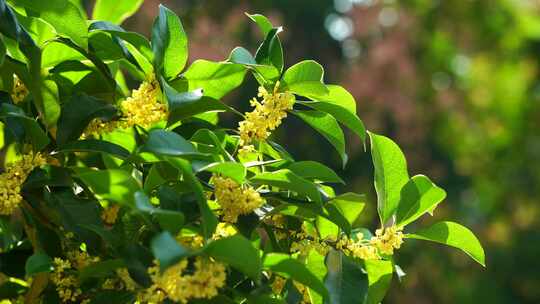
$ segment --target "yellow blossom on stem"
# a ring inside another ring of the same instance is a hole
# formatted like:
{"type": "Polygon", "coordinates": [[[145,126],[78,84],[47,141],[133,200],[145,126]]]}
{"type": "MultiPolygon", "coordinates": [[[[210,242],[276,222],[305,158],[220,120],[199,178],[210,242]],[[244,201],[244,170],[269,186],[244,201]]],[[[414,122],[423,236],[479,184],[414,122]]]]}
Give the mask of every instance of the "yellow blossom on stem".
{"type": "Polygon", "coordinates": [[[265,201],[255,189],[250,186],[238,184],[232,179],[214,175],[212,179],[215,187],[214,194],[217,202],[222,208],[224,221],[233,223],[236,222],[239,215],[247,214],[263,205],[265,201]]]}
{"type": "Polygon", "coordinates": [[[22,200],[22,196],[20,193],[22,186],[28,176],[32,171],[35,168],[45,164],[47,160],[39,153],[31,153],[29,154],[23,155],[22,159],[6,165],[5,171],[0,176],[0,215],[10,215],[18,207],[22,200]]]}
{"type": "Polygon", "coordinates": [[[225,266],[222,264],[203,257],[196,257],[194,264],[194,272],[187,272],[188,261],[185,259],[161,272],[158,261],[154,266],[150,267],[148,271],[153,283],[151,287],[146,290],[144,294],[140,295],[139,300],[154,303],[158,303],[167,298],[174,301],[182,303],[186,303],[191,299],[210,299],[218,295],[218,290],[224,286],[226,278],[225,266]]]}
{"type": "Polygon", "coordinates": [[[136,125],[140,125],[144,127],[148,127],[167,118],[167,109],[165,105],[159,101],[159,97],[160,93],[159,84],[153,75],[151,78],[141,84],[140,87],[132,92],[132,96],[123,101],[121,105],[122,111],[125,117],[125,120],[122,126],[124,128],[130,127],[136,125]]]}
{"type": "Polygon", "coordinates": [[[26,87],[22,81],[15,75],[14,74],[13,79],[14,79],[13,88],[11,96],[12,99],[15,104],[19,103],[24,100],[29,93],[28,89],[26,87]]]}
{"type": "Polygon", "coordinates": [[[73,271],[72,264],[68,260],[64,260],[60,258],[55,258],[53,262],[54,270],[50,276],[51,281],[55,284],[58,294],[60,298],[63,303],[72,302],[77,302],[78,297],[82,294],[76,275],[71,271],[73,271]]]}
{"type": "Polygon", "coordinates": [[[129,128],[138,125],[145,127],[151,126],[158,122],[166,119],[168,115],[167,106],[159,101],[161,93],[159,85],[153,74],[136,89],[132,91],[132,95],[123,101],[121,103],[122,116],[120,120],[116,121],[105,122],[98,118],[93,119],[86,128],[81,137],[85,138],[91,135],[98,135],[111,132],[117,128],[129,128]]]}
{"type": "Polygon", "coordinates": [[[120,205],[116,204],[112,204],[107,207],[102,211],[101,216],[103,222],[109,225],[113,225],[116,222],[119,210],[120,210],[120,205]]]}
{"type": "Polygon", "coordinates": [[[273,92],[269,92],[263,87],[259,87],[258,97],[263,98],[259,102],[257,98],[253,98],[250,103],[254,110],[245,114],[245,119],[239,123],[240,142],[240,146],[246,147],[247,151],[252,150],[250,144],[254,141],[266,140],[270,135],[272,131],[278,127],[287,115],[287,110],[291,110],[295,101],[294,95],[289,92],[278,92],[279,86],[279,82],[277,82],[274,88],[273,92]]]}
{"type": "Polygon", "coordinates": [[[393,254],[395,249],[399,249],[403,241],[403,237],[402,228],[398,228],[397,226],[391,226],[386,228],[376,229],[376,235],[370,241],[371,245],[372,245],[379,249],[381,253],[389,255],[393,254]]]}
{"type": "Polygon", "coordinates": [[[113,121],[105,122],[99,118],[94,118],[88,125],[81,136],[81,138],[86,138],[92,135],[98,135],[106,133],[109,133],[115,130],[119,125],[117,121],[113,121]]]}
{"type": "Polygon", "coordinates": [[[68,251],[66,254],[69,261],[71,261],[71,265],[74,266],[75,269],[80,270],[85,267],[91,264],[98,262],[100,258],[95,256],[93,257],[89,255],[86,251],[83,251],[78,249],[76,250],[68,251]]]}

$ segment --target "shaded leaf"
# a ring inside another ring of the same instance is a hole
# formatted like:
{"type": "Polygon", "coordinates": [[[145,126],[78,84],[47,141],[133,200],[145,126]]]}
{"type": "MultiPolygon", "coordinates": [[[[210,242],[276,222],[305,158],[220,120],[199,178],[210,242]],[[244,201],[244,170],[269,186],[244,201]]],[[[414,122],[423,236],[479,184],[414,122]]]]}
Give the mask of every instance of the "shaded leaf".
{"type": "Polygon", "coordinates": [[[188,250],[179,244],[172,235],[168,232],[162,232],[153,238],[150,245],[153,254],[158,261],[160,266],[161,270],[164,270],[180,261],[183,258],[188,257],[192,254],[188,250]]]}
{"type": "Polygon", "coordinates": [[[282,169],[272,172],[266,172],[258,174],[251,178],[250,181],[254,183],[268,185],[280,188],[280,189],[289,190],[305,196],[318,203],[321,203],[321,197],[316,185],[313,183],[297,175],[293,172],[287,169],[282,169]]]}
{"type": "Polygon", "coordinates": [[[257,249],[255,249],[249,240],[239,234],[233,236],[220,239],[209,243],[204,249],[205,253],[220,261],[228,264],[256,280],[260,277],[261,273],[262,263],[257,249]]]}
{"type": "Polygon", "coordinates": [[[324,182],[335,183],[339,183],[346,184],[333,170],[326,166],[318,162],[312,161],[298,161],[300,162],[295,162],[288,166],[288,169],[300,176],[307,179],[314,179],[318,181],[324,182]]]}
{"type": "Polygon", "coordinates": [[[45,272],[49,272],[53,270],[52,259],[45,253],[41,252],[37,252],[28,258],[25,265],[25,270],[26,276],[31,276],[35,274],[45,272]]]}
{"type": "Polygon", "coordinates": [[[329,294],[329,301],[324,302],[330,304],[352,304],[363,303],[367,299],[368,291],[368,278],[359,265],[340,251],[331,250],[328,254],[326,259],[326,263],[328,271],[324,282],[329,294]]]}
{"type": "Polygon", "coordinates": [[[328,298],[329,293],[324,284],[313,273],[308,270],[304,264],[286,254],[274,253],[270,253],[265,256],[264,263],[264,267],[285,277],[290,278],[312,289],[324,298],[328,298]]]}

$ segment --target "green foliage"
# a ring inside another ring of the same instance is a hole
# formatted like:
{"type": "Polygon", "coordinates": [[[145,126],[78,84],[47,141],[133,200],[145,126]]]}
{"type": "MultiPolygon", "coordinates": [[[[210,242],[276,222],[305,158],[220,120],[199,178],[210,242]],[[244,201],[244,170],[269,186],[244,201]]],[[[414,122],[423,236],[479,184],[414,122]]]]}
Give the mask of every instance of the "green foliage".
{"type": "Polygon", "coordinates": [[[351,193],[337,194],[331,184],[345,184],[343,179],[327,165],[308,160],[296,161],[270,134],[292,113],[321,134],[336,149],[344,167],[347,162],[346,143],[341,124],[351,130],[363,143],[367,131],[356,112],[356,100],[342,87],[325,83],[323,66],[309,59],[285,69],[279,33],[283,30],[261,15],[248,15],[265,35],[255,55],[238,46],[226,61],[195,60],[186,70],[188,40],[181,22],[174,12],[160,5],[150,41],[136,33],[126,31],[117,25],[136,11],[142,1],[97,1],[92,16],[100,21],[87,22],[78,7],[68,0],[44,2],[0,0],[0,119],[3,125],[3,145],[6,155],[5,172],[0,174],[2,247],[0,271],[11,280],[1,280],[0,291],[11,299],[24,292],[29,303],[85,302],[96,303],[169,302],[210,303],[380,303],[393,280],[395,254],[404,238],[431,240],[463,250],[484,266],[484,252],[475,236],[465,227],[451,222],[441,222],[419,232],[403,234],[402,230],[426,213],[431,213],[447,194],[422,174],[409,178],[405,158],[397,145],[386,137],[369,132],[380,226],[374,236],[357,222],[365,206],[372,203],[363,194],[351,193]],[[259,99],[251,102],[252,111],[242,114],[221,99],[244,83],[246,76],[259,81],[259,99]],[[220,125],[219,118],[226,115],[241,119],[237,131],[220,125]],[[25,28],[27,19],[38,20],[45,30],[32,32],[25,28]],[[144,80],[139,87],[130,91],[124,80],[144,80]],[[12,282],[24,282],[32,276],[31,283],[23,288],[12,282]]]}

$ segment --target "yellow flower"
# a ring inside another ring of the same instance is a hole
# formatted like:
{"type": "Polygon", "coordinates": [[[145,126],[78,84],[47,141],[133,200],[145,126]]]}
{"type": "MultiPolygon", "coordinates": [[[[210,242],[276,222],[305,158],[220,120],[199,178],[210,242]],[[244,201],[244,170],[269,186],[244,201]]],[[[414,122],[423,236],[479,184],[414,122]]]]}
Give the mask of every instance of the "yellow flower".
{"type": "Polygon", "coordinates": [[[82,294],[76,275],[70,272],[73,270],[72,265],[68,260],[64,260],[60,258],[53,259],[54,269],[50,276],[51,281],[56,285],[56,289],[60,298],[63,303],[70,302],[77,302],[78,297],[82,294]]]}
{"type": "Polygon", "coordinates": [[[0,174],[0,215],[10,215],[18,207],[22,200],[22,196],[20,193],[22,186],[26,179],[33,169],[46,163],[45,158],[39,153],[34,154],[30,153],[23,156],[21,160],[8,164],[5,169],[4,173],[0,174]]]}
{"type": "Polygon", "coordinates": [[[380,259],[378,252],[376,247],[370,245],[369,242],[363,239],[363,235],[361,233],[357,234],[358,239],[355,241],[345,236],[341,237],[336,244],[336,249],[343,251],[347,255],[366,260],[376,260],[380,259]]]}
{"type": "Polygon", "coordinates": [[[153,283],[139,299],[146,302],[158,303],[162,301],[166,298],[177,302],[186,303],[191,299],[210,299],[218,295],[218,290],[225,285],[226,276],[225,267],[223,264],[213,261],[207,258],[197,257],[194,263],[194,271],[190,274],[186,269],[189,262],[185,259],[168,268],[164,272],[160,272],[159,262],[156,262],[148,271],[153,283]]]}
{"type": "Polygon", "coordinates": [[[392,255],[395,249],[399,249],[403,241],[403,237],[402,228],[398,228],[397,226],[391,226],[386,228],[376,229],[376,235],[370,241],[371,244],[380,250],[383,254],[392,255]]]}
{"type": "Polygon", "coordinates": [[[330,247],[325,241],[321,239],[315,234],[308,234],[303,231],[293,235],[298,239],[292,243],[290,249],[293,254],[297,252],[304,256],[307,256],[311,250],[315,250],[321,255],[325,256],[329,252],[330,247]]]}
{"type": "Polygon", "coordinates": [[[153,74],[149,79],[141,83],[138,89],[132,90],[132,96],[121,102],[122,118],[118,121],[103,122],[99,117],[91,121],[83,133],[81,137],[85,138],[91,135],[98,135],[111,132],[117,128],[129,128],[138,125],[145,127],[149,127],[160,121],[165,120],[168,115],[166,105],[160,102],[159,98],[161,94],[159,84],[156,80],[153,74]]]}
{"type": "Polygon", "coordinates": [[[25,99],[25,98],[29,93],[28,89],[26,87],[22,81],[15,75],[13,76],[14,80],[13,88],[11,96],[12,99],[15,104],[19,103],[25,99]]]}
{"type": "Polygon", "coordinates": [[[116,222],[119,210],[120,210],[120,205],[116,204],[111,204],[113,205],[110,205],[102,211],[101,215],[102,221],[109,225],[113,225],[116,222]]]}
{"type": "Polygon", "coordinates": [[[89,255],[86,251],[78,250],[72,250],[74,251],[69,251],[65,254],[70,262],[71,260],[71,265],[75,267],[78,270],[80,270],[91,264],[98,262],[101,259],[98,257],[93,257],[89,255]]]}
{"type": "Polygon", "coordinates": [[[136,289],[138,285],[137,284],[130,276],[128,271],[127,268],[121,268],[116,270],[116,273],[122,282],[124,286],[125,290],[132,291],[136,289]]]}
{"type": "Polygon", "coordinates": [[[215,187],[214,194],[217,202],[222,208],[224,221],[232,223],[236,222],[239,215],[247,214],[258,208],[264,204],[264,200],[257,191],[250,186],[240,185],[230,178],[226,178],[215,175],[213,177],[213,182],[215,187]]]}
{"type": "Polygon", "coordinates": [[[302,295],[302,302],[301,300],[300,304],[312,304],[311,299],[310,297],[308,288],[306,288],[306,286],[298,282],[294,281],[293,282],[293,283],[296,288],[302,295]]]}
{"type": "Polygon", "coordinates": [[[86,138],[92,135],[98,135],[106,133],[109,133],[115,130],[119,125],[117,121],[113,121],[105,122],[103,121],[99,118],[94,118],[88,125],[81,136],[81,138],[86,138]]]}
{"type": "Polygon", "coordinates": [[[247,151],[252,150],[248,145],[254,141],[266,140],[271,135],[270,131],[274,130],[280,125],[282,120],[287,116],[287,110],[291,110],[295,101],[294,95],[289,92],[278,93],[279,82],[277,82],[272,93],[270,93],[263,87],[259,87],[258,97],[263,98],[260,102],[254,97],[250,103],[254,110],[245,114],[245,119],[239,123],[240,142],[240,146],[248,146],[247,151]]]}
{"type": "Polygon", "coordinates": [[[272,291],[275,294],[281,294],[282,291],[285,286],[286,282],[286,279],[280,276],[274,276],[274,279],[271,285],[272,291]]]}
{"type": "Polygon", "coordinates": [[[167,118],[167,110],[166,105],[158,101],[160,93],[159,84],[153,75],[149,80],[143,82],[140,87],[132,92],[132,96],[123,101],[121,105],[125,120],[122,126],[124,128],[131,127],[135,125],[140,125],[144,127],[148,127],[167,118]]]}

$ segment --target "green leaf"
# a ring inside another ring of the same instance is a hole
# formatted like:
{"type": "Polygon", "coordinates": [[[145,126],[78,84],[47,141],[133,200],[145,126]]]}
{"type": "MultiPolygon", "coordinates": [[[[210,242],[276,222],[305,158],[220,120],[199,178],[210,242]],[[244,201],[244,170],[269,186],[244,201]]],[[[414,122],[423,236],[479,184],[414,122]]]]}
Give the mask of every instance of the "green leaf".
{"type": "Polygon", "coordinates": [[[366,260],[364,261],[369,283],[368,295],[367,299],[366,304],[377,304],[381,303],[385,296],[391,284],[394,266],[392,261],[382,260],[366,260]]]}
{"type": "Polygon", "coordinates": [[[112,118],[117,112],[115,107],[100,100],[86,95],[74,95],[62,108],[62,112],[58,122],[57,141],[59,145],[65,144],[69,141],[78,139],[90,122],[95,118],[102,118],[105,120],[112,118]]]}
{"type": "Polygon", "coordinates": [[[269,19],[265,16],[260,14],[250,14],[246,13],[246,14],[251,20],[255,22],[265,37],[273,28],[273,26],[269,19]]]}
{"type": "Polygon", "coordinates": [[[97,20],[102,20],[109,21],[116,24],[120,24],[126,19],[135,13],[140,7],[144,0],[120,0],[116,1],[104,0],[97,0],[94,6],[92,19],[97,20]]]}
{"type": "Polygon", "coordinates": [[[199,154],[195,148],[190,142],[186,140],[181,136],[173,132],[160,129],[158,130],[153,130],[148,134],[148,139],[142,149],[144,151],[152,152],[157,154],[171,156],[181,156],[199,154]]]}
{"type": "Polygon", "coordinates": [[[58,90],[58,86],[54,81],[50,80],[44,80],[42,83],[43,112],[45,124],[50,127],[55,126],[60,115],[61,110],[59,102],[58,90]]]}
{"type": "Polygon", "coordinates": [[[454,247],[460,249],[470,256],[474,260],[485,267],[485,256],[484,251],[479,241],[473,233],[467,228],[455,222],[443,221],[444,222],[439,222],[427,228],[412,234],[407,234],[406,237],[411,238],[432,241],[454,247]]]}
{"type": "Polygon", "coordinates": [[[135,192],[135,204],[138,210],[147,214],[155,216],[161,227],[163,229],[169,232],[174,235],[178,234],[184,224],[185,220],[183,213],[177,211],[171,210],[162,209],[154,207],[150,202],[149,198],[141,191],[135,192]]]}
{"type": "Polygon", "coordinates": [[[234,63],[248,65],[256,65],[257,63],[251,53],[246,49],[242,47],[235,47],[231,52],[227,61],[234,63]]]}
{"type": "Polygon", "coordinates": [[[333,222],[342,228],[346,234],[350,234],[353,228],[356,221],[363,210],[364,209],[366,200],[365,195],[361,195],[354,193],[349,192],[338,196],[334,198],[324,205],[325,208],[328,214],[328,218],[333,222]]]}
{"type": "Polygon", "coordinates": [[[264,263],[264,267],[285,277],[290,278],[308,287],[319,294],[324,298],[328,298],[329,294],[323,283],[313,273],[308,270],[304,264],[286,254],[276,253],[270,253],[265,256],[264,263]]]}
{"type": "Polygon", "coordinates": [[[200,169],[199,171],[206,171],[218,174],[223,176],[228,177],[234,180],[240,184],[244,183],[247,172],[246,168],[243,164],[234,162],[215,162],[217,163],[212,163],[200,169]]]}
{"type": "Polygon", "coordinates": [[[28,258],[25,265],[25,270],[26,276],[31,276],[35,274],[45,272],[49,272],[53,270],[52,259],[45,253],[41,252],[37,252],[28,258]]]}
{"type": "Polygon", "coordinates": [[[257,174],[249,180],[254,183],[272,186],[277,187],[284,190],[289,190],[305,196],[318,203],[321,203],[321,197],[316,185],[313,183],[297,175],[293,172],[287,169],[283,169],[272,172],[268,172],[257,174]]]}
{"type": "Polygon", "coordinates": [[[189,162],[183,159],[177,158],[168,157],[167,160],[169,163],[182,171],[184,180],[190,185],[195,194],[199,208],[202,218],[202,224],[203,236],[207,239],[211,238],[218,224],[218,220],[208,205],[208,204],[204,190],[201,184],[197,178],[194,174],[189,162]]]}
{"type": "Polygon", "coordinates": [[[328,304],[354,304],[363,303],[366,301],[368,292],[368,278],[359,265],[340,251],[331,250],[327,255],[326,262],[328,272],[324,281],[329,293],[329,299],[328,304]]]}
{"type": "MultiPolygon", "coordinates": [[[[37,121],[31,118],[26,116],[22,110],[15,106],[6,103],[0,104],[0,118],[8,118],[20,124],[24,130],[25,136],[26,141],[31,143],[35,151],[40,151],[50,143],[50,141],[47,135],[43,130],[37,121]]],[[[9,129],[10,123],[8,120],[7,125],[9,129]]]]}
{"type": "Polygon", "coordinates": [[[150,245],[152,252],[154,256],[160,263],[160,268],[162,271],[175,264],[183,258],[191,256],[191,253],[185,248],[178,243],[172,235],[168,232],[162,232],[153,238],[150,245]]]}
{"type": "Polygon", "coordinates": [[[344,125],[352,131],[364,142],[366,137],[366,130],[364,124],[356,114],[350,111],[346,108],[340,105],[332,103],[326,102],[317,101],[315,102],[302,102],[302,104],[314,109],[327,113],[333,116],[339,122],[344,125]]]}
{"type": "Polygon", "coordinates": [[[310,93],[310,94],[306,96],[315,101],[319,102],[330,103],[345,109],[349,112],[356,115],[357,112],[356,107],[356,101],[352,95],[346,89],[341,86],[337,85],[325,85],[328,91],[323,94],[310,93]]]}
{"type": "Polygon", "coordinates": [[[100,304],[104,303],[111,304],[115,304],[136,303],[135,295],[132,292],[119,290],[104,290],[102,289],[96,294],[92,298],[88,304],[100,304]]]}
{"type": "Polygon", "coordinates": [[[109,200],[120,204],[133,206],[134,202],[134,194],[141,188],[137,181],[126,171],[117,169],[112,169],[110,170],[90,170],[79,173],[78,176],[91,190],[99,199],[109,200]]]}
{"type": "Polygon", "coordinates": [[[116,144],[101,140],[96,140],[91,139],[87,140],[83,140],[70,142],[59,147],[58,152],[89,152],[106,153],[124,160],[130,157],[130,152],[124,148],[116,144]]]}
{"type": "Polygon", "coordinates": [[[92,23],[89,28],[91,30],[100,30],[104,31],[129,43],[149,61],[152,61],[154,56],[152,50],[150,43],[147,38],[140,34],[135,32],[131,32],[125,31],[122,27],[106,22],[98,21],[92,23]]]}
{"type": "Polygon", "coordinates": [[[86,21],[77,7],[68,1],[62,0],[39,1],[29,0],[16,0],[17,4],[25,7],[39,14],[38,16],[53,26],[59,35],[72,39],[76,44],[84,49],[88,49],[88,34],[86,21]]]}
{"type": "Polygon", "coordinates": [[[345,151],[345,140],[343,132],[336,120],[330,115],[326,113],[314,110],[300,111],[296,110],[292,112],[292,113],[299,117],[313,128],[329,141],[339,154],[344,168],[348,160],[348,157],[345,151]]]}
{"type": "Polygon", "coordinates": [[[239,86],[243,81],[246,73],[246,69],[243,65],[227,62],[216,62],[205,60],[195,60],[182,75],[185,80],[187,80],[187,90],[190,91],[197,89],[202,89],[204,95],[217,99],[220,99],[228,93],[239,86]]]}
{"type": "Polygon", "coordinates": [[[324,73],[323,67],[318,63],[312,60],[304,60],[288,68],[283,75],[283,81],[286,87],[286,89],[298,95],[307,96],[315,94],[322,95],[329,93],[323,81],[324,73]]]}
{"type": "Polygon", "coordinates": [[[241,235],[238,234],[233,236],[224,238],[211,242],[203,249],[205,253],[216,259],[229,265],[244,273],[253,279],[258,280],[261,274],[262,264],[258,250],[254,248],[250,241],[241,235]]]}
{"type": "Polygon", "coordinates": [[[255,59],[258,64],[265,65],[269,65],[273,66],[277,69],[280,74],[283,69],[284,63],[282,46],[280,41],[278,35],[282,30],[281,26],[280,28],[272,28],[266,35],[265,39],[256,52],[255,59]]]}
{"type": "Polygon", "coordinates": [[[6,53],[7,53],[7,50],[2,38],[0,36],[0,66],[2,66],[4,62],[6,53]]]}
{"type": "MultiPolygon", "coordinates": [[[[325,256],[321,255],[315,250],[311,250],[308,255],[306,259],[306,268],[318,278],[322,283],[327,273],[327,269],[325,263],[325,256]]],[[[322,304],[323,300],[322,296],[315,292],[311,289],[309,289],[309,293],[311,300],[311,304],[322,304]]]]}
{"type": "Polygon", "coordinates": [[[407,170],[407,166],[405,158],[401,150],[396,143],[387,137],[370,132],[367,133],[370,135],[372,159],[374,167],[375,188],[377,193],[377,203],[379,216],[382,224],[386,224],[387,221],[390,220],[397,210],[401,194],[401,190],[409,179],[407,170]]]}
{"type": "Polygon", "coordinates": [[[198,89],[190,92],[179,93],[173,88],[164,82],[163,83],[164,91],[167,98],[169,111],[168,124],[170,126],[184,119],[190,118],[198,114],[212,112],[222,112],[226,111],[230,108],[217,100],[207,96],[203,96],[202,90],[198,89]]]}
{"type": "Polygon", "coordinates": [[[176,77],[183,69],[187,61],[188,55],[188,42],[187,37],[181,22],[176,14],[161,4],[159,7],[159,15],[154,22],[151,39],[152,47],[154,55],[154,62],[155,70],[163,74],[167,79],[176,77]]]}
{"type": "Polygon", "coordinates": [[[401,190],[401,196],[396,215],[396,225],[403,227],[417,219],[427,212],[431,212],[436,208],[438,204],[444,200],[446,196],[446,192],[437,186],[427,177],[423,175],[416,175],[411,178],[403,187],[401,190]]]}
{"type": "Polygon", "coordinates": [[[299,162],[295,162],[288,166],[288,169],[300,176],[307,179],[312,179],[323,182],[334,183],[339,183],[346,184],[333,170],[326,166],[318,162],[312,161],[301,161],[299,162]]]}

